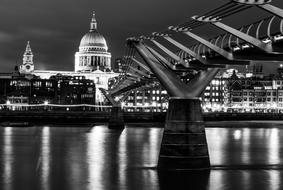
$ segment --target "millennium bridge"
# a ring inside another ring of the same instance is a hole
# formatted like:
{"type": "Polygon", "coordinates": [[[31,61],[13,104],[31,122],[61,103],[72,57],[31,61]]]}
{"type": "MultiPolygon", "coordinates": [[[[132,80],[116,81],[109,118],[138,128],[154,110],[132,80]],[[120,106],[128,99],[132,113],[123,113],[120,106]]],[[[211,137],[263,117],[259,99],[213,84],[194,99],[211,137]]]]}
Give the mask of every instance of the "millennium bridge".
{"type": "Polygon", "coordinates": [[[127,39],[127,52],[123,59],[128,68],[121,74],[113,87],[110,90],[100,89],[104,95],[112,105],[111,116],[109,122],[109,128],[123,130],[124,126],[123,112],[121,103],[129,94],[131,90],[150,87],[154,82],[158,81],[167,92],[169,96],[169,106],[167,113],[164,132],[160,150],[158,165],[159,169],[210,169],[210,162],[205,132],[205,127],[200,105],[200,97],[205,88],[211,81],[220,69],[226,68],[231,65],[244,66],[256,61],[263,61],[272,64],[283,60],[283,9],[277,7],[271,4],[271,0],[230,0],[221,6],[200,15],[187,15],[192,17],[185,22],[175,25],[169,26],[164,30],[147,35],[143,35],[138,37],[131,37],[127,39]],[[260,9],[270,15],[253,23],[236,28],[225,24],[225,20],[229,20],[230,16],[238,15],[243,11],[247,12],[253,9],[260,9]],[[221,32],[214,36],[210,33],[211,29],[201,30],[204,27],[212,27],[221,32]],[[182,80],[182,76],[187,76],[189,80],[182,80]],[[201,36],[206,32],[205,38],[201,36]]]}

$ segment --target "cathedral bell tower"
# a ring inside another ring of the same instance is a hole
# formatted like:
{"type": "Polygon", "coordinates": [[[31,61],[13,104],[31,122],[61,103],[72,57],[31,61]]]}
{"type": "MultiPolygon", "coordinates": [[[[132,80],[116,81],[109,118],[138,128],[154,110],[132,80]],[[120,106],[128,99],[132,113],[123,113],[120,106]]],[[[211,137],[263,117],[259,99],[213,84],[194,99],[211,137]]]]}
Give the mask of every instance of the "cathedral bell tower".
{"type": "Polygon", "coordinates": [[[31,49],[29,41],[28,40],[26,47],[26,49],[23,55],[23,62],[21,66],[20,64],[19,72],[22,74],[31,74],[34,70],[33,58],[33,54],[31,49]]]}

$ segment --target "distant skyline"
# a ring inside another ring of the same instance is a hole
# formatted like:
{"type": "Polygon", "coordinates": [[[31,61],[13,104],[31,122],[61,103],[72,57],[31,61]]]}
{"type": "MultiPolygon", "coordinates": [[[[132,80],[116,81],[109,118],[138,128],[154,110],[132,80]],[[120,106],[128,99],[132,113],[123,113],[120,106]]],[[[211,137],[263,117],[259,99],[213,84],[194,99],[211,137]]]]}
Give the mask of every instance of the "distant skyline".
{"type": "MultiPolygon", "coordinates": [[[[196,14],[200,15],[223,4],[228,1],[220,0],[179,0],[175,1],[169,0],[145,0],[141,1],[129,0],[116,1],[112,0],[99,1],[87,0],[80,1],[74,0],[13,0],[4,0],[0,2],[0,68],[1,72],[9,72],[13,70],[14,66],[22,63],[22,56],[24,52],[27,41],[30,41],[32,50],[34,54],[34,60],[36,69],[60,70],[73,70],[74,60],[74,54],[78,49],[79,44],[82,37],[89,29],[89,24],[93,11],[95,11],[98,24],[98,30],[106,39],[109,50],[112,54],[112,62],[116,58],[124,55],[126,48],[126,38],[133,36],[148,35],[155,31],[161,31],[171,25],[178,24],[186,21],[192,16],[196,14]]],[[[240,26],[262,18],[268,15],[264,11],[258,10],[248,10],[245,17],[239,17],[234,19],[230,25],[240,26]],[[244,19],[245,23],[241,23],[244,19]],[[252,14],[252,16],[246,16],[252,14]]],[[[265,65],[264,69],[271,73],[278,64],[272,64],[271,66],[265,65]]],[[[275,0],[271,3],[283,9],[283,0],[275,0]]],[[[205,31],[199,33],[205,37],[211,33],[205,31]]]]}

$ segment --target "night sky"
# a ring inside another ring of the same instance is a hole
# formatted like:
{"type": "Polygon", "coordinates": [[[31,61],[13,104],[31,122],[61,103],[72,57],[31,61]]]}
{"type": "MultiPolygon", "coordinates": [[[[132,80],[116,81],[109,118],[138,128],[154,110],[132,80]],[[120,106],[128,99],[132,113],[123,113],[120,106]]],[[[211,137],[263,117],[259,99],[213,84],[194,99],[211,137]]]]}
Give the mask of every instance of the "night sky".
{"type": "MultiPolygon", "coordinates": [[[[26,41],[30,40],[32,49],[34,54],[34,60],[36,69],[62,70],[73,70],[74,60],[74,54],[78,49],[79,43],[81,38],[89,29],[89,23],[92,15],[92,11],[96,11],[96,18],[98,22],[98,30],[106,38],[109,50],[112,54],[112,61],[116,58],[124,55],[125,51],[125,38],[132,36],[146,35],[156,31],[161,31],[169,26],[187,21],[192,16],[196,14],[202,14],[223,4],[228,1],[219,0],[132,0],[56,0],[0,0],[0,66],[1,72],[7,72],[12,71],[15,65],[20,65],[22,61],[22,55],[26,45],[26,41]]],[[[238,27],[269,15],[262,11],[254,8],[245,12],[241,16],[235,16],[234,20],[228,20],[231,26],[238,27]]],[[[274,0],[272,4],[277,6],[283,8],[283,0],[274,0]]],[[[214,32],[207,30],[200,31],[200,35],[207,37],[214,32]]],[[[270,67],[266,69],[270,71],[276,66],[270,67]]]]}

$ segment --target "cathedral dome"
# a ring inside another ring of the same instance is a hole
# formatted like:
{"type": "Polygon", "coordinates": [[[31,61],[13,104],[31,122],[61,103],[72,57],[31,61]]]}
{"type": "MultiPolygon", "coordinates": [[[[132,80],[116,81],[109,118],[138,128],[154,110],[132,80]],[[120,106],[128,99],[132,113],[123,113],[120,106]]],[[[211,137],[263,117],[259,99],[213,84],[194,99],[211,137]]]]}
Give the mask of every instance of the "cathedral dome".
{"type": "Polygon", "coordinates": [[[81,40],[79,48],[81,52],[89,52],[98,51],[107,52],[108,49],[106,41],[104,37],[98,32],[97,27],[97,22],[95,18],[95,13],[93,13],[93,16],[91,20],[89,32],[84,35],[81,40]]]}
{"type": "Polygon", "coordinates": [[[90,31],[83,36],[80,43],[80,47],[88,47],[92,46],[90,47],[102,48],[106,50],[107,52],[107,46],[105,38],[100,33],[99,34],[97,30],[92,30],[90,31]]]}
{"type": "Polygon", "coordinates": [[[105,39],[104,36],[99,33],[97,29],[97,22],[95,17],[95,13],[93,11],[93,14],[90,25],[90,29],[81,39],[80,43],[79,50],[75,55],[75,72],[92,72],[100,70],[98,71],[104,72],[111,71],[111,54],[108,50],[107,44],[105,39]]]}

